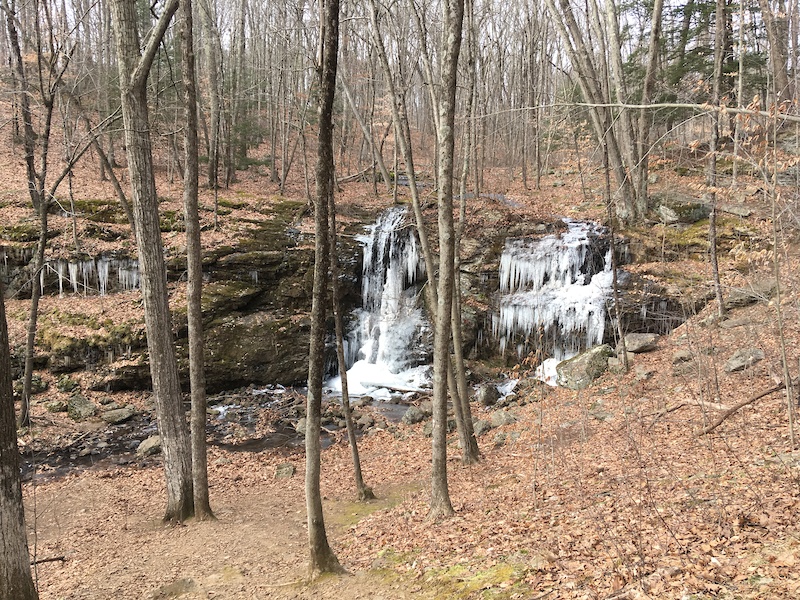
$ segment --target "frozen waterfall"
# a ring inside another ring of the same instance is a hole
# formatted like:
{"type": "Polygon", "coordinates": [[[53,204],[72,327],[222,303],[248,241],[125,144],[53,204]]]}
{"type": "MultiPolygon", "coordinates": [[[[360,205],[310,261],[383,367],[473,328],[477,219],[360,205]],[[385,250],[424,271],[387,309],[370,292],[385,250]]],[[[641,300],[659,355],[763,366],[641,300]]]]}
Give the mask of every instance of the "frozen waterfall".
{"type": "Polygon", "coordinates": [[[507,239],[500,263],[500,290],[499,313],[494,317],[493,330],[499,342],[501,352],[513,348],[519,356],[536,351],[541,359],[564,360],[587,348],[602,342],[606,323],[606,305],[612,290],[611,255],[605,229],[594,224],[564,219],[568,230],[560,235],[551,235],[538,240],[522,239],[507,239]]]}
{"type": "MultiPolygon", "coordinates": [[[[394,207],[383,213],[359,240],[363,243],[362,294],[362,307],[354,312],[355,324],[348,337],[346,351],[351,367],[348,372],[349,391],[355,395],[370,393],[374,397],[376,389],[387,387],[395,389],[417,389],[425,382],[425,375],[417,367],[428,362],[430,347],[430,326],[422,310],[421,291],[425,271],[414,227],[407,220],[405,207],[394,207]]],[[[338,377],[328,382],[331,387],[341,389],[341,382],[338,377]]]]}

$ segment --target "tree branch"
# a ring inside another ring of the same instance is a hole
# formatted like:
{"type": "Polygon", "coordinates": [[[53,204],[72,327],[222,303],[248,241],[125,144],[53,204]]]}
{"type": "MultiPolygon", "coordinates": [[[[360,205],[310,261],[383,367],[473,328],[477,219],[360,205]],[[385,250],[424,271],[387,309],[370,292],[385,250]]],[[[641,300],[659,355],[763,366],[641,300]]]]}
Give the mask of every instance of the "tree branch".
{"type": "MultiPolygon", "coordinates": [[[[718,417],[716,421],[704,428],[698,435],[704,435],[713,431],[729,417],[744,407],[755,402],[760,399],[773,393],[781,390],[786,387],[786,383],[783,382],[752,397],[743,401],[727,410],[718,417]]],[[[796,386],[800,382],[800,378],[791,381],[791,385],[796,386]]]]}
{"type": "Polygon", "coordinates": [[[135,88],[138,86],[143,85],[149,73],[157,51],[160,44],[172,18],[179,6],[179,0],[169,0],[160,18],[148,35],[145,48],[131,76],[131,87],[135,88]]]}

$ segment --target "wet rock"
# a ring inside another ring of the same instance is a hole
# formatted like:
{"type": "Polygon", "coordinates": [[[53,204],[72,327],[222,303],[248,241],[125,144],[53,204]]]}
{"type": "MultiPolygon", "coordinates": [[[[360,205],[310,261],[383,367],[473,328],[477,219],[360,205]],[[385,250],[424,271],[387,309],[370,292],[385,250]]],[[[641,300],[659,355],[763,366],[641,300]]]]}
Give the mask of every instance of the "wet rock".
{"type": "Polygon", "coordinates": [[[626,350],[631,353],[642,353],[649,352],[656,349],[659,336],[653,333],[629,333],[624,337],[626,350]]]}
{"type": "Polygon", "coordinates": [[[110,424],[118,424],[126,421],[133,417],[136,413],[135,407],[130,406],[126,406],[121,408],[111,409],[101,414],[101,418],[106,422],[110,424]]]}
{"type": "Polygon", "coordinates": [[[422,422],[426,417],[424,412],[419,408],[415,406],[410,406],[401,419],[404,424],[411,425],[416,424],[422,422]]]}
{"type": "Polygon", "coordinates": [[[575,390],[585,389],[608,369],[608,358],[613,356],[613,351],[607,343],[590,349],[572,358],[559,363],[556,368],[558,385],[575,390]]]}
{"type": "Polygon", "coordinates": [[[517,417],[509,411],[499,410],[492,413],[491,418],[491,423],[492,427],[499,427],[512,424],[517,421],[517,417]]]}
{"type": "Polygon", "coordinates": [[[476,389],[475,398],[481,405],[488,407],[496,404],[500,397],[496,385],[490,384],[485,384],[476,389]]]}
{"type": "Polygon", "coordinates": [[[97,408],[93,402],[80,394],[75,394],[67,401],[67,410],[69,417],[76,421],[81,421],[94,415],[97,409],[97,408]]]}
{"type": "Polygon", "coordinates": [[[136,455],[140,457],[148,457],[157,454],[161,452],[162,443],[160,435],[153,435],[142,441],[138,446],[136,450],[136,455]]]}
{"type": "Polygon", "coordinates": [[[764,279],[756,281],[747,287],[737,288],[733,288],[724,303],[727,309],[747,306],[760,301],[766,302],[774,296],[777,290],[777,281],[773,278],[764,279]]]}
{"type": "Polygon", "coordinates": [[[296,468],[293,464],[289,463],[282,463],[277,466],[274,477],[276,479],[289,479],[293,477],[296,472],[296,468]]]}
{"type": "Polygon", "coordinates": [[[727,361],[724,368],[728,373],[741,371],[748,367],[752,366],[758,362],[764,359],[765,356],[763,351],[759,348],[744,348],[736,351],[727,361]]]}
{"type": "Polygon", "coordinates": [[[479,419],[474,421],[473,422],[473,431],[476,436],[481,436],[487,432],[492,429],[490,422],[484,419],[479,419]]]}

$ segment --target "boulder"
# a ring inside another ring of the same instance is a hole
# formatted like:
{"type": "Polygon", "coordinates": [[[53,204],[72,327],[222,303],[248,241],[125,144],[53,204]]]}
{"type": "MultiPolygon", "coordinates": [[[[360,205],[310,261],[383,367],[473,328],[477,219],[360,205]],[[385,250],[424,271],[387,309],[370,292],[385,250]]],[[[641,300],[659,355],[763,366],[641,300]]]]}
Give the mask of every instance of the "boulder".
{"type": "Polygon", "coordinates": [[[607,343],[590,349],[572,358],[559,363],[556,368],[558,385],[569,389],[578,390],[584,389],[608,370],[608,359],[614,354],[612,349],[607,343]]]}
{"type": "Polygon", "coordinates": [[[425,418],[425,413],[419,408],[415,406],[410,406],[406,411],[402,418],[402,422],[405,424],[410,425],[416,424],[422,422],[425,418]]]}
{"type": "Polygon", "coordinates": [[[75,394],[67,401],[67,410],[69,417],[76,421],[81,421],[94,415],[97,408],[93,402],[80,394],[75,394]]]}
{"type": "Polygon", "coordinates": [[[515,423],[517,421],[517,417],[511,413],[507,411],[503,410],[499,410],[492,413],[491,418],[491,423],[492,427],[499,427],[515,423]]]}
{"type": "Polygon", "coordinates": [[[474,433],[477,437],[481,436],[487,432],[492,429],[490,422],[484,419],[473,420],[473,429],[474,433]]]}
{"type": "Polygon", "coordinates": [[[62,412],[66,412],[68,409],[68,404],[62,400],[53,400],[45,403],[45,408],[50,412],[57,413],[62,412]]]}
{"type": "Polygon", "coordinates": [[[482,405],[487,407],[496,404],[500,396],[497,387],[492,384],[484,384],[477,388],[475,395],[475,399],[482,405]]]}
{"type": "Polygon", "coordinates": [[[276,479],[290,479],[295,475],[296,471],[296,467],[291,463],[282,463],[277,466],[274,477],[276,479]]]}
{"type": "Polygon", "coordinates": [[[126,421],[133,417],[136,413],[134,406],[124,406],[126,407],[111,409],[101,414],[102,420],[110,424],[118,424],[126,421]]]}
{"type": "Polygon", "coordinates": [[[727,361],[724,368],[728,373],[741,371],[764,359],[765,355],[763,351],[759,348],[743,348],[736,351],[727,361]]]}
{"type": "Polygon", "coordinates": [[[652,351],[657,347],[658,335],[653,333],[629,333],[624,337],[626,350],[631,353],[643,353],[652,351]]]}
{"type": "Polygon", "coordinates": [[[690,350],[686,349],[681,349],[676,351],[673,355],[672,360],[673,365],[675,365],[692,361],[694,358],[694,354],[690,350]]]}
{"type": "Polygon", "coordinates": [[[710,214],[710,207],[700,199],[695,198],[674,192],[667,191],[659,194],[654,195],[657,205],[656,211],[660,220],[666,224],[674,224],[679,223],[688,224],[692,224],[702,220],[708,218],[710,214]]]}
{"type": "Polygon", "coordinates": [[[726,308],[728,309],[747,306],[760,301],[766,302],[775,295],[777,288],[777,282],[775,278],[768,278],[766,279],[758,280],[746,287],[732,289],[728,297],[724,302],[726,308]]]}
{"type": "Polygon", "coordinates": [[[161,448],[162,444],[160,435],[153,435],[142,441],[138,446],[136,450],[136,455],[140,457],[145,457],[154,455],[161,452],[161,448]]]}

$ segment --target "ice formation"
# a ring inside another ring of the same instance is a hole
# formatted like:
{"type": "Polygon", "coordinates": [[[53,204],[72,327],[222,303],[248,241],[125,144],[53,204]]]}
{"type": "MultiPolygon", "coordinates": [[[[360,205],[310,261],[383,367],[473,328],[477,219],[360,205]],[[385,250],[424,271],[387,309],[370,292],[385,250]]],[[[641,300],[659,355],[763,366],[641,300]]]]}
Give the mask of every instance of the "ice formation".
{"type": "MultiPolygon", "coordinates": [[[[384,385],[393,389],[418,388],[424,384],[425,376],[417,367],[427,360],[428,351],[423,341],[430,326],[421,309],[420,284],[424,274],[424,265],[413,228],[406,221],[406,208],[397,207],[384,212],[360,240],[364,243],[362,279],[362,307],[355,312],[355,326],[348,337],[345,350],[351,367],[348,371],[349,390],[354,394],[372,394],[384,385]]],[[[339,377],[328,382],[331,387],[340,389],[341,383],[339,377]]]]}
{"type": "Polygon", "coordinates": [[[565,219],[567,231],[560,236],[552,235],[539,240],[513,239],[507,240],[500,264],[500,294],[499,312],[495,317],[492,330],[499,341],[501,353],[512,347],[520,356],[535,351],[544,359],[564,360],[587,348],[602,342],[606,323],[606,303],[612,290],[611,257],[607,244],[602,242],[603,229],[593,224],[565,219]]]}

